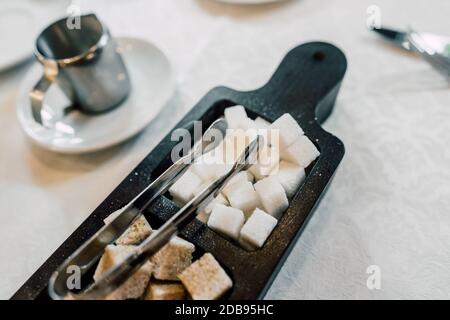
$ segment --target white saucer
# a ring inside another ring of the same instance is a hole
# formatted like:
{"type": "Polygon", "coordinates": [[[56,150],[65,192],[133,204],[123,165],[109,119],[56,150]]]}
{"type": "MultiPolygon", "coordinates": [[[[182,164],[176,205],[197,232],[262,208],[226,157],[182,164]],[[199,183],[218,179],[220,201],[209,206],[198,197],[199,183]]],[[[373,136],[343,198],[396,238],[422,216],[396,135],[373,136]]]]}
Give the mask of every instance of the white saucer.
{"type": "Polygon", "coordinates": [[[31,111],[29,92],[42,74],[42,66],[36,62],[28,72],[20,89],[17,105],[17,113],[20,124],[28,136],[36,143],[44,148],[63,153],[84,153],[99,150],[121,142],[133,136],[143,129],[159,112],[174,92],[175,82],[171,65],[166,55],[154,45],[143,40],[128,38],[115,38],[121,51],[131,79],[132,91],[124,103],[118,107],[106,113],[93,116],[74,111],[63,117],[61,113],[62,107],[68,106],[69,102],[57,85],[52,85],[47,94],[43,109],[43,117],[44,123],[49,124],[51,128],[45,128],[34,121],[31,111]]]}
{"type": "Polygon", "coordinates": [[[70,1],[68,0],[61,1],[51,0],[40,1],[32,0],[24,0],[20,1],[14,0],[1,0],[0,5],[0,71],[8,69],[24,61],[32,56],[35,39],[42,28],[48,23],[65,14],[70,1]]]}

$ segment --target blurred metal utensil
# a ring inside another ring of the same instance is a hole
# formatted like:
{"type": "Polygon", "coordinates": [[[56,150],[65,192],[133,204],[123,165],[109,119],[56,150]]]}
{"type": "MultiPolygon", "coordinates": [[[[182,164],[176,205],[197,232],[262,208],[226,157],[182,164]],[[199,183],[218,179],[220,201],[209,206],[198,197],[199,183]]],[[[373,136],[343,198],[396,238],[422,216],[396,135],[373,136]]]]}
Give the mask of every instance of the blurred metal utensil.
{"type": "Polygon", "coordinates": [[[437,51],[438,49],[434,47],[431,43],[428,43],[426,39],[421,34],[414,31],[409,31],[407,34],[407,38],[412,48],[420,54],[425,60],[450,81],[450,57],[447,57],[437,51]]]}
{"type": "Polygon", "coordinates": [[[386,28],[372,28],[371,30],[377,33],[393,43],[398,46],[409,51],[411,49],[410,46],[409,42],[407,38],[407,33],[405,32],[395,30],[386,28]]]}
{"type": "Polygon", "coordinates": [[[441,36],[429,33],[417,32],[413,30],[401,31],[385,28],[374,28],[373,30],[385,38],[402,48],[407,50],[419,53],[426,61],[447,78],[447,80],[450,80],[450,37],[441,36]]]}

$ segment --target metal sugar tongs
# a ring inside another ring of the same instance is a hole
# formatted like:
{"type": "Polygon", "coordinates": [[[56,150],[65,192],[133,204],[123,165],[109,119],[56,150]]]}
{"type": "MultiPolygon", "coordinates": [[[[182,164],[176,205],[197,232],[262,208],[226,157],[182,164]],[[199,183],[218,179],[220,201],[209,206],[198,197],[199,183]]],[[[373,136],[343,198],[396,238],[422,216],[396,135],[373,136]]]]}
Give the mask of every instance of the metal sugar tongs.
{"type": "Polygon", "coordinates": [[[154,199],[166,191],[187,169],[192,162],[201,155],[214,149],[221,141],[208,141],[208,132],[210,135],[212,130],[226,131],[227,125],[225,120],[221,118],[214,122],[205,133],[200,141],[196,143],[189,154],[176,162],[135,198],[130,202],[116,218],[102,228],[90,239],[71,255],[52,275],[49,281],[49,295],[54,299],[102,299],[118,287],[146,262],[148,258],[154,254],[160,249],[185,226],[196,217],[198,208],[204,206],[213,199],[228,182],[239,172],[247,169],[256,159],[263,138],[259,135],[248,145],[230,170],[212,183],[183,207],[158,229],[149,236],[138,246],[134,252],[125,258],[123,262],[112,268],[99,280],[84,290],[74,293],[69,290],[67,283],[70,274],[66,272],[69,266],[79,266],[83,275],[99,258],[107,245],[115,241],[142,213],[154,199]],[[142,196],[150,194],[150,197],[142,196]]]}
{"type": "Polygon", "coordinates": [[[371,29],[398,46],[408,51],[416,52],[435,69],[439,72],[450,82],[450,38],[434,34],[422,32],[418,32],[410,28],[406,31],[390,29],[383,27],[379,27],[371,29]]]}

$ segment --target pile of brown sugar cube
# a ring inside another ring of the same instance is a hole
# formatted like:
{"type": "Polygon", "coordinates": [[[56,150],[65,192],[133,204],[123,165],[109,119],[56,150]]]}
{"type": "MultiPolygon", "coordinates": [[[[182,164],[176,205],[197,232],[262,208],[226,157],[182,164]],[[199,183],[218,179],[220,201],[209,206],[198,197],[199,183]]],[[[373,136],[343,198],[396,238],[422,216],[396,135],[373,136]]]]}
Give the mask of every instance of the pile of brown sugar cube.
{"type": "MultiPolygon", "coordinates": [[[[206,300],[218,299],[231,288],[233,284],[231,279],[211,253],[207,253],[193,262],[193,254],[196,248],[193,244],[179,237],[175,236],[117,289],[108,295],[106,299],[111,300],[137,299],[152,300],[179,300],[183,299],[206,300]]],[[[98,281],[109,269],[123,261],[127,255],[131,254],[138,244],[153,232],[152,228],[144,216],[140,216],[115,243],[107,246],[99,262],[94,275],[94,281],[98,281]]],[[[105,223],[112,221],[120,211],[118,211],[105,219],[105,223]]]]}

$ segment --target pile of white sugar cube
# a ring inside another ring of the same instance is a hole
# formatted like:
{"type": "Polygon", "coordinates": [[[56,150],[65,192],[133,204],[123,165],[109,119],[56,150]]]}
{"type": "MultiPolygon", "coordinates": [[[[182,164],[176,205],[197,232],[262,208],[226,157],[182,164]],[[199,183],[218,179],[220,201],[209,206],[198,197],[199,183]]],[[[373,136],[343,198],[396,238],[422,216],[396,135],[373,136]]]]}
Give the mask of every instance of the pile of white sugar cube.
{"type": "Polygon", "coordinates": [[[290,114],[284,114],[271,124],[258,116],[255,120],[248,117],[244,107],[238,105],[225,109],[224,114],[228,124],[227,133],[220,145],[214,150],[200,157],[188,170],[169,190],[174,201],[181,205],[185,204],[197,195],[216,179],[228,172],[248,144],[258,135],[262,135],[264,139],[264,145],[259,150],[257,162],[251,166],[249,170],[240,172],[222,189],[221,193],[200,212],[198,218],[215,231],[238,242],[243,247],[249,250],[253,250],[262,247],[289,204],[289,200],[297,191],[305,176],[305,168],[311,164],[320,154],[316,147],[304,134],[303,130],[290,114]]]}

